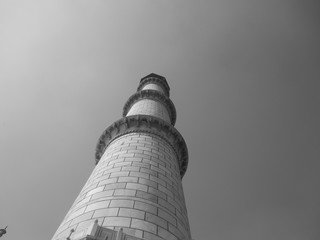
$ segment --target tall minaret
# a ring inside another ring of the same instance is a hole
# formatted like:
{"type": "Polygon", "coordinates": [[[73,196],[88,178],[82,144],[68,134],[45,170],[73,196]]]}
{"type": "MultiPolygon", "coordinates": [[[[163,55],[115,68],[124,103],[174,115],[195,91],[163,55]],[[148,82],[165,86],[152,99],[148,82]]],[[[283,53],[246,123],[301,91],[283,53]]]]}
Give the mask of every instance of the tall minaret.
{"type": "Polygon", "coordinates": [[[176,112],[174,105],[169,97],[170,88],[165,78],[153,73],[141,79],[136,93],[131,96],[126,103],[123,110],[123,117],[115,122],[104,131],[98,141],[96,149],[96,166],[88,180],[55,234],[52,240],[81,240],[120,240],[124,239],[131,240],[143,239],[148,240],[191,240],[191,237],[182,185],[181,180],[187,168],[188,160],[188,152],[184,139],[175,128],[176,112]]]}

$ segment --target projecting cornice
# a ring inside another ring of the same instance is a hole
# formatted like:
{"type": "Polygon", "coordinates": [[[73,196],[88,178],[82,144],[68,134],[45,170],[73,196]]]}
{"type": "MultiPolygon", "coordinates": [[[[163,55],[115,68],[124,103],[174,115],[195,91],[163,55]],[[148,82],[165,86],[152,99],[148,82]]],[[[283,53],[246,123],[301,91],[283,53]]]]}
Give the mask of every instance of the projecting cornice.
{"type": "Polygon", "coordinates": [[[165,93],[165,95],[169,97],[170,88],[165,78],[162,76],[152,73],[141,79],[140,83],[137,89],[137,91],[141,91],[145,85],[152,83],[156,84],[161,86],[165,93]]]}
{"type": "Polygon", "coordinates": [[[186,171],[188,163],[188,152],[186,144],[183,138],[179,132],[173,126],[169,124],[165,121],[159,118],[153,116],[145,115],[134,115],[132,116],[124,117],[115,122],[104,131],[98,141],[95,155],[97,164],[104,153],[106,149],[111,142],[119,137],[129,133],[133,133],[140,132],[150,133],[158,136],[164,139],[173,148],[178,160],[180,171],[180,175],[182,179],[186,171]]]}
{"type": "Polygon", "coordinates": [[[169,98],[163,94],[155,90],[144,90],[137,92],[130,97],[127,101],[123,109],[123,117],[125,117],[129,111],[133,104],[140,100],[145,99],[150,99],[155,100],[160,102],[164,105],[168,112],[170,117],[170,121],[173,126],[175,125],[176,119],[176,110],[174,105],[170,99],[171,98],[169,98]]]}

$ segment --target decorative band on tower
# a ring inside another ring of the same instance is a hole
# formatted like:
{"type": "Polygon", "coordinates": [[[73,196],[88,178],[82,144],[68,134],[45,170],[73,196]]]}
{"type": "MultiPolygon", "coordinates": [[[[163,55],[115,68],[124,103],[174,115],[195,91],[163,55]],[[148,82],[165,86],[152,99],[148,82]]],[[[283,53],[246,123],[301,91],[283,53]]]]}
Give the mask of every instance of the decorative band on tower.
{"type": "Polygon", "coordinates": [[[169,97],[170,88],[165,78],[155,74],[151,74],[141,79],[136,93],[131,96],[125,104],[123,110],[123,117],[115,122],[104,131],[98,141],[95,154],[96,166],[85,185],[56,232],[52,240],[143,240],[191,240],[191,235],[181,180],[186,171],[188,163],[188,151],[185,141],[174,125],[176,121],[176,109],[169,97]]]}
{"type": "MultiPolygon", "coordinates": [[[[141,79],[140,83],[137,89],[137,91],[139,91],[143,90],[146,86],[147,85],[151,85],[152,83],[152,86],[157,85],[161,86],[163,92],[168,98],[169,96],[169,94],[170,88],[165,78],[162,76],[152,73],[148,75],[141,79]]],[[[149,89],[148,87],[147,89],[149,89]]]]}
{"type": "Polygon", "coordinates": [[[177,157],[179,163],[180,173],[181,178],[183,177],[186,171],[188,163],[188,153],[186,144],[183,138],[179,132],[172,126],[171,126],[166,122],[161,119],[153,117],[146,115],[135,115],[133,116],[125,117],[117,121],[112,125],[105,130],[99,139],[96,149],[96,163],[97,165],[101,157],[110,143],[115,139],[121,136],[129,133],[138,132],[152,133],[162,138],[170,144],[174,150],[177,157]]]}
{"type": "Polygon", "coordinates": [[[149,99],[157,101],[164,105],[164,106],[168,112],[170,117],[170,122],[174,127],[176,120],[176,110],[174,105],[170,99],[166,96],[160,92],[156,90],[145,90],[137,92],[130,97],[126,103],[123,109],[123,117],[127,116],[128,113],[131,107],[137,102],[144,99],[149,99]]]}

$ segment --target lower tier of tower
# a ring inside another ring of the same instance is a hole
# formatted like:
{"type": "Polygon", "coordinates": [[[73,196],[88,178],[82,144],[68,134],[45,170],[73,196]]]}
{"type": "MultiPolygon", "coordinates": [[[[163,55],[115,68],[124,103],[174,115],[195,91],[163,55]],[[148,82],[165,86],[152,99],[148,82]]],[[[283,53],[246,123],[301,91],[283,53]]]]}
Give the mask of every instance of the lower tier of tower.
{"type": "Polygon", "coordinates": [[[185,203],[177,157],[171,145],[163,138],[151,133],[137,132],[123,135],[112,141],[108,146],[100,160],[54,236],[52,240],[65,240],[70,234],[71,229],[76,230],[69,239],[76,239],[76,233],[87,228],[96,220],[98,225],[118,231],[121,227],[123,233],[143,239],[150,240],[187,240],[191,239],[186,207],[185,203]]]}

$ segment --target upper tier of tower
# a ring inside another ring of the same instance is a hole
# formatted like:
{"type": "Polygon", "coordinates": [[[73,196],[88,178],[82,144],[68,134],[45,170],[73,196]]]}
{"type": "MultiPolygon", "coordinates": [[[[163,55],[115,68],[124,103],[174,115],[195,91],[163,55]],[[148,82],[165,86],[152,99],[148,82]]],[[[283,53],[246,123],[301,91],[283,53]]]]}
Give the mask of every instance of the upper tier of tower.
{"type": "Polygon", "coordinates": [[[141,79],[140,83],[137,89],[137,92],[130,97],[126,103],[123,110],[123,117],[137,115],[148,115],[159,118],[174,126],[176,119],[176,111],[174,105],[169,97],[170,88],[165,78],[162,76],[152,73],[141,79]]]}
{"type": "Polygon", "coordinates": [[[142,78],[138,87],[137,91],[145,90],[149,89],[156,90],[163,93],[164,94],[168,97],[169,97],[170,88],[167,82],[165,77],[158,75],[154,73],[152,73],[142,78]]]}
{"type": "Polygon", "coordinates": [[[123,118],[122,118],[115,122],[104,131],[98,141],[95,154],[96,160],[97,165],[110,143],[111,143],[117,138],[127,133],[138,132],[145,132],[149,134],[151,133],[161,137],[174,149],[179,165],[180,176],[183,177],[186,171],[188,163],[188,152],[186,144],[182,136],[174,127],[176,120],[176,109],[169,97],[170,88],[165,78],[156,74],[152,73],[141,79],[136,93],[133,94],[126,102],[123,109],[123,118]]]}

